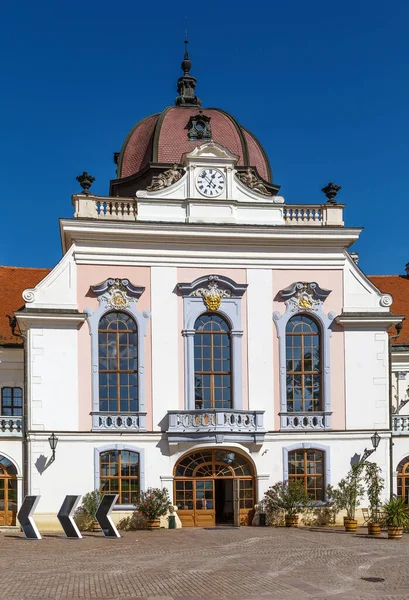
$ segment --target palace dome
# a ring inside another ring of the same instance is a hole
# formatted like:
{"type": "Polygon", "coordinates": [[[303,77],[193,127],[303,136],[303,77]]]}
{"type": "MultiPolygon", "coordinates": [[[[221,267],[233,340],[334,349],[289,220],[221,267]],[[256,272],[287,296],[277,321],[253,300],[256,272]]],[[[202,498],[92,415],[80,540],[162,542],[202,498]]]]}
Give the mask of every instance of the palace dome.
{"type": "Polygon", "coordinates": [[[251,166],[256,168],[259,175],[268,182],[272,182],[272,177],[269,161],[260,143],[252,133],[240,125],[232,115],[220,109],[215,108],[203,109],[198,105],[187,105],[169,106],[160,113],[152,115],[138,122],[127,136],[118,158],[117,178],[123,178],[131,176],[138,172],[151,163],[181,163],[183,154],[191,152],[196,146],[204,143],[206,139],[202,137],[189,138],[189,122],[205,120],[211,130],[211,137],[213,141],[225,147],[231,152],[239,157],[237,165],[242,166],[251,166]]]}

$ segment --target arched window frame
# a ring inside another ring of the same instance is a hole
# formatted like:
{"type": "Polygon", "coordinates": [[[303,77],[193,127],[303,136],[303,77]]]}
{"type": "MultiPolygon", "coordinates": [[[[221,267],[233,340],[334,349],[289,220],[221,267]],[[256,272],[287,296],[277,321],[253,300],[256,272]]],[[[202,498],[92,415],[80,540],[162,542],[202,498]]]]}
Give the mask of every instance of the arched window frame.
{"type": "MultiPolygon", "coordinates": [[[[331,485],[331,464],[330,447],[322,444],[304,442],[306,443],[298,443],[283,447],[283,481],[288,481],[289,477],[289,469],[288,465],[289,453],[296,450],[305,450],[314,449],[323,452],[324,458],[324,468],[323,472],[324,476],[324,480],[323,484],[326,491],[328,485],[331,485]]],[[[320,505],[320,500],[315,503],[320,505]]]]}
{"type": "Polygon", "coordinates": [[[140,312],[137,307],[137,303],[145,288],[132,285],[127,279],[118,279],[110,278],[99,284],[90,288],[97,296],[99,304],[97,310],[85,309],[91,338],[92,386],[92,430],[131,430],[146,431],[145,367],[145,353],[144,348],[150,314],[149,310],[140,312]],[[116,419],[108,423],[106,418],[101,419],[101,414],[108,417],[109,413],[102,413],[99,409],[99,367],[98,334],[100,320],[107,314],[114,311],[123,312],[133,318],[137,326],[138,364],[138,369],[137,373],[139,405],[138,418],[133,419],[130,427],[125,425],[122,418],[120,425],[116,419]]]}
{"type": "Polygon", "coordinates": [[[206,313],[212,312],[220,314],[230,326],[231,350],[232,409],[243,409],[242,388],[243,365],[242,354],[242,339],[243,335],[242,322],[242,298],[247,288],[247,284],[238,284],[229,278],[219,275],[209,275],[197,279],[191,283],[181,283],[177,285],[183,297],[183,327],[182,334],[184,338],[185,405],[185,410],[195,410],[194,361],[194,338],[195,332],[194,325],[198,317],[206,313]],[[216,286],[217,292],[220,296],[220,303],[218,309],[211,312],[206,304],[206,296],[212,287],[216,286]]]}
{"type": "MultiPolygon", "coordinates": [[[[226,319],[217,311],[207,312],[199,316],[195,324],[194,351],[196,348],[196,335],[202,336],[207,334],[211,336],[216,335],[228,337],[229,359],[230,367],[229,372],[225,371],[221,377],[228,376],[230,381],[229,389],[230,393],[230,407],[224,410],[228,410],[232,408],[233,401],[232,392],[232,348],[230,330],[230,325],[226,319]],[[228,330],[221,329],[222,333],[217,333],[213,328],[200,330],[196,326],[197,322],[204,317],[217,317],[227,326],[228,330]]],[[[210,396],[214,394],[216,388],[221,386],[216,386],[214,382],[215,378],[219,372],[214,370],[203,372],[203,377],[210,376],[210,396]]],[[[211,352],[209,358],[212,364],[216,359],[214,353],[211,352]]],[[[196,390],[196,367],[194,367],[195,390],[196,390]]],[[[214,338],[211,342],[211,347],[214,351],[214,338]]],[[[203,339],[201,336],[201,341],[199,348],[203,346],[203,339]]],[[[218,401],[213,397],[213,405],[218,401]]],[[[195,391],[195,406],[196,406],[197,400],[195,391]]]]}
{"type": "Polygon", "coordinates": [[[279,341],[280,385],[280,428],[284,430],[306,430],[310,429],[323,430],[331,429],[330,358],[330,340],[332,333],[332,325],[336,316],[335,312],[323,313],[323,302],[330,292],[321,288],[315,283],[297,282],[279,292],[281,296],[285,301],[286,311],[282,314],[278,312],[273,312],[273,318],[276,328],[279,341]],[[321,374],[322,387],[321,394],[323,411],[319,413],[315,412],[305,413],[288,413],[287,408],[286,362],[286,330],[289,320],[293,317],[303,314],[317,321],[320,330],[321,346],[321,374]]]}
{"type": "MultiPolygon", "coordinates": [[[[94,449],[94,489],[98,490],[100,486],[100,454],[109,451],[129,451],[139,453],[139,486],[140,492],[145,490],[145,453],[144,449],[139,447],[128,444],[109,444],[94,449]]],[[[116,504],[113,510],[119,510],[134,509],[134,505],[126,505],[116,504]]]]}

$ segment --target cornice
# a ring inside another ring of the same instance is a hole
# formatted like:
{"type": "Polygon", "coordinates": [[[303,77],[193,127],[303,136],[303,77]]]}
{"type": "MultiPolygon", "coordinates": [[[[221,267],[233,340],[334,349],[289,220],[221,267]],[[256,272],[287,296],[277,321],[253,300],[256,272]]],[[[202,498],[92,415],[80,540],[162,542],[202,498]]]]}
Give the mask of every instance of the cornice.
{"type": "Polygon", "coordinates": [[[359,238],[361,228],[318,227],[255,225],[194,224],[174,223],[142,222],[94,221],[90,219],[60,219],[60,229],[64,253],[75,242],[85,244],[90,243],[99,244],[103,247],[118,242],[124,245],[129,244],[133,246],[138,241],[145,244],[154,245],[160,243],[172,244],[182,247],[188,245],[204,246],[210,244],[213,249],[217,245],[267,247],[281,247],[286,241],[291,248],[298,244],[302,248],[306,246],[346,249],[359,238]]]}
{"type": "Polygon", "coordinates": [[[362,327],[367,327],[369,328],[375,325],[378,327],[380,326],[389,327],[401,323],[405,317],[393,314],[385,311],[386,312],[381,312],[373,313],[369,312],[365,313],[344,313],[336,317],[336,322],[346,328],[353,328],[357,326],[362,327]]]}

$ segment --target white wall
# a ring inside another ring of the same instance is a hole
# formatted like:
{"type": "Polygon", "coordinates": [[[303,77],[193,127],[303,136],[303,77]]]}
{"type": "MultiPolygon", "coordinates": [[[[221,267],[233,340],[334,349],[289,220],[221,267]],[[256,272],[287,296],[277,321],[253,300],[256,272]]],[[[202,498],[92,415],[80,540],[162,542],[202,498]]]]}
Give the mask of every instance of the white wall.
{"type": "Polygon", "coordinates": [[[23,349],[17,348],[5,348],[0,346],[0,388],[5,387],[21,387],[24,391],[24,362],[23,349]]]}
{"type": "Polygon", "coordinates": [[[160,430],[159,423],[167,417],[167,410],[172,409],[177,410],[179,398],[179,347],[178,343],[181,333],[178,327],[178,297],[173,291],[177,283],[177,269],[173,267],[151,267],[151,298],[152,314],[151,318],[152,336],[152,394],[153,416],[153,430],[160,430]]]}
{"type": "MultiPolygon", "coordinates": [[[[248,359],[249,410],[264,410],[264,428],[271,431],[274,427],[274,413],[279,410],[279,399],[274,397],[274,376],[279,377],[274,373],[273,358],[273,323],[272,319],[273,303],[273,291],[272,272],[268,269],[247,269],[247,280],[248,286],[245,298],[247,297],[248,359]]],[[[243,327],[247,326],[244,322],[243,327]]]]}
{"type": "Polygon", "coordinates": [[[78,431],[78,334],[76,326],[61,326],[48,324],[46,328],[30,328],[28,338],[30,362],[30,383],[28,392],[30,405],[29,416],[29,429],[39,430],[78,431]]]}
{"type": "Polygon", "coordinates": [[[363,330],[345,331],[346,390],[346,429],[364,429],[368,430],[385,429],[389,428],[389,401],[388,378],[388,337],[386,332],[381,333],[373,330],[363,330]]]}

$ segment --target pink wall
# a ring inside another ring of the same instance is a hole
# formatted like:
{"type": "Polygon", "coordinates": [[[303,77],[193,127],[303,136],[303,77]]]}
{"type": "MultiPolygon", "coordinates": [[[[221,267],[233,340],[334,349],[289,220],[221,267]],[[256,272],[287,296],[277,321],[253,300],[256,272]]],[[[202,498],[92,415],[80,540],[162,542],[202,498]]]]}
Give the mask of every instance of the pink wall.
{"type": "MultiPolygon", "coordinates": [[[[280,290],[287,287],[293,283],[299,281],[317,282],[321,287],[331,291],[323,306],[323,311],[327,313],[332,311],[338,315],[342,312],[343,304],[343,270],[275,270],[272,275],[274,296],[273,309],[281,314],[285,312],[285,303],[278,294],[280,290]]],[[[346,423],[345,378],[344,349],[344,337],[342,328],[335,324],[330,342],[331,370],[331,395],[332,417],[332,429],[345,429],[346,423]]],[[[273,322],[274,358],[275,386],[275,430],[279,429],[280,423],[278,414],[280,409],[279,370],[279,347],[276,328],[273,322]]]]}
{"type": "MultiPolygon", "coordinates": [[[[247,276],[246,269],[195,268],[181,268],[178,268],[178,283],[190,283],[202,276],[217,274],[227,277],[238,283],[247,284],[247,276]]],[[[246,294],[244,294],[244,301],[242,304],[242,327],[244,331],[242,341],[242,353],[243,375],[242,381],[243,409],[248,409],[248,398],[247,347],[247,309],[246,294]]],[[[183,336],[179,337],[179,371],[181,386],[180,385],[179,407],[183,409],[184,405],[184,396],[185,392],[184,387],[184,345],[183,336]]],[[[183,330],[183,297],[178,297],[178,323],[183,330]]]]}
{"type": "MultiPolygon", "coordinates": [[[[77,286],[78,310],[83,311],[86,307],[96,311],[98,307],[98,300],[90,289],[90,285],[95,285],[109,278],[128,278],[133,285],[146,287],[138,302],[138,311],[150,310],[151,302],[150,267],[136,267],[96,265],[78,265],[77,270],[78,277],[77,286]]],[[[79,354],[79,430],[90,430],[92,421],[90,413],[92,408],[91,373],[91,348],[88,323],[84,322],[78,332],[79,354]]],[[[149,320],[145,342],[145,385],[147,420],[147,429],[152,430],[152,416],[151,337],[151,328],[149,320]]]]}

